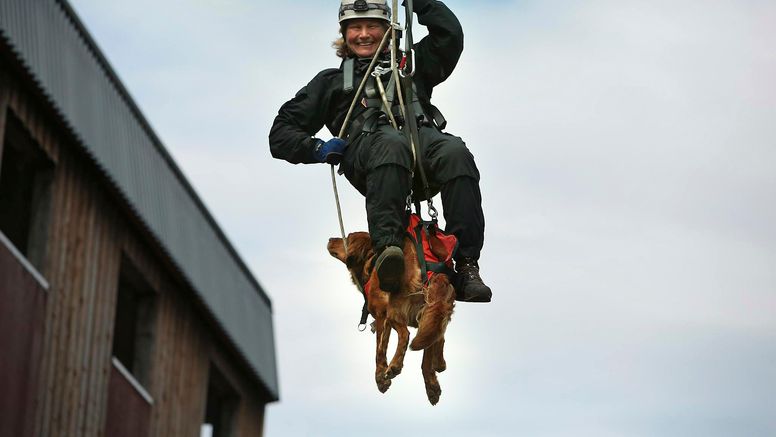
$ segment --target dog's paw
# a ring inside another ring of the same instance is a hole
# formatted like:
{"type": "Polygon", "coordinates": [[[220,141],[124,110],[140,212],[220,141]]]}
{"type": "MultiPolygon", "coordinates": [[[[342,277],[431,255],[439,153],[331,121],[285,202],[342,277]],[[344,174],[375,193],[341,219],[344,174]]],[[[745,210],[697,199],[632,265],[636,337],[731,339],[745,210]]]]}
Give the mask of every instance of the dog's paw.
{"type": "Polygon", "coordinates": [[[426,390],[428,399],[431,405],[436,405],[439,401],[442,391],[440,385],[436,382],[426,384],[426,390]]]}
{"type": "Polygon", "coordinates": [[[402,366],[392,365],[387,368],[387,369],[385,373],[385,378],[390,380],[394,378],[400,374],[402,370],[402,366]]]}
{"type": "Polygon", "coordinates": [[[383,375],[378,375],[376,378],[376,382],[378,389],[381,393],[385,393],[390,387],[392,382],[390,379],[386,379],[383,375]]]}

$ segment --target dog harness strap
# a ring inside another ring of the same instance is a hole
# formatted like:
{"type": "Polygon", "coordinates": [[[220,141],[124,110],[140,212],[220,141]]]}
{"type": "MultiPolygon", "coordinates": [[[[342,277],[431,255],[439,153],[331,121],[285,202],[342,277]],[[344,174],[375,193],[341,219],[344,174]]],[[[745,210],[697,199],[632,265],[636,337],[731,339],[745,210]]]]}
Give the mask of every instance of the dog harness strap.
{"type": "Polygon", "coordinates": [[[452,266],[452,259],[457,250],[458,242],[455,236],[446,234],[438,229],[437,220],[426,221],[422,220],[419,215],[410,213],[410,222],[407,229],[407,234],[415,243],[419,266],[421,270],[421,283],[426,286],[434,273],[444,273],[452,277],[456,276],[452,266]]]}
{"type": "Polygon", "coordinates": [[[368,308],[368,304],[365,297],[365,301],[362,309],[362,313],[361,318],[359,324],[359,328],[362,332],[366,329],[368,314],[369,316],[368,308]],[[363,327],[363,329],[360,328],[363,327]]]}
{"type": "Polygon", "coordinates": [[[424,245],[422,235],[424,228],[422,220],[415,228],[415,235],[416,251],[420,269],[421,275],[421,283],[425,286],[428,282],[428,275],[425,273],[428,271],[425,256],[424,245]]]}
{"type": "Polygon", "coordinates": [[[437,273],[442,273],[446,274],[452,278],[455,274],[455,271],[451,268],[444,262],[440,262],[432,263],[427,263],[427,268],[428,272],[437,273]]]}
{"type": "Polygon", "coordinates": [[[368,299],[371,287],[371,280],[367,280],[363,287],[362,286],[364,300],[364,304],[362,308],[362,312],[360,321],[358,327],[359,331],[362,332],[366,330],[367,323],[367,319],[369,314],[368,307],[368,299]]]}

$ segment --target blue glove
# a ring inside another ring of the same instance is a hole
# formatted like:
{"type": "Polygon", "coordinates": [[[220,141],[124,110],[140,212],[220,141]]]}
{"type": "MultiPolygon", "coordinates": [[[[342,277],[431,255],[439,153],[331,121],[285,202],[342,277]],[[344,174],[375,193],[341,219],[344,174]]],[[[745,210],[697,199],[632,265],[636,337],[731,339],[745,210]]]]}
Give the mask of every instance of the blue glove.
{"type": "Polygon", "coordinates": [[[327,141],[318,140],[314,150],[314,155],[317,160],[322,163],[326,163],[334,165],[339,164],[347,147],[346,141],[337,137],[335,137],[327,141]]]}

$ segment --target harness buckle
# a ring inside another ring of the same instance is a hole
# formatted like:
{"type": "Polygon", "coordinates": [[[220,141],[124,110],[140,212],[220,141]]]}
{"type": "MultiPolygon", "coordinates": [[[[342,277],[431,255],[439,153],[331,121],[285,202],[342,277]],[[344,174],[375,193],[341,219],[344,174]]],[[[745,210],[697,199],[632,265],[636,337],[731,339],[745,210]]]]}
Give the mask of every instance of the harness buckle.
{"type": "Polygon", "coordinates": [[[376,78],[383,76],[383,75],[392,71],[389,67],[376,66],[371,74],[371,75],[376,78]]]}

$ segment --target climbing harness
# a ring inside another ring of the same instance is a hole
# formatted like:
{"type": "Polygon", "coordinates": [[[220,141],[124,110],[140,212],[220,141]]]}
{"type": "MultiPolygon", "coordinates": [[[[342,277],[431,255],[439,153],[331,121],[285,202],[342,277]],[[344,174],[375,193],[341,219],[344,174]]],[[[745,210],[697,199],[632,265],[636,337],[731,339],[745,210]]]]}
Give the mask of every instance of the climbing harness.
{"type": "MultiPolygon", "coordinates": [[[[423,220],[418,209],[418,213],[413,213],[408,209],[409,223],[405,231],[414,244],[420,269],[421,283],[423,288],[427,287],[433,275],[439,273],[444,273],[450,277],[454,277],[453,259],[458,248],[458,241],[455,236],[446,234],[438,228],[438,223],[435,217],[429,221],[423,220]]],[[[358,328],[362,332],[367,328],[368,309],[367,304],[372,285],[373,276],[369,274],[363,284],[355,280],[364,295],[365,302],[358,328]]]]}
{"type": "MultiPolygon", "coordinates": [[[[423,288],[427,286],[434,273],[444,273],[451,277],[454,276],[453,259],[458,247],[458,242],[456,236],[446,234],[438,228],[438,222],[433,219],[429,221],[424,220],[418,214],[409,212],[409,222],[405,232],[414,244],[420,268],[421,282],[423,288]]],[[[372,278],[370,274],[363,285],[363,290],[368,298],[372,285],[372,278]]]]}

